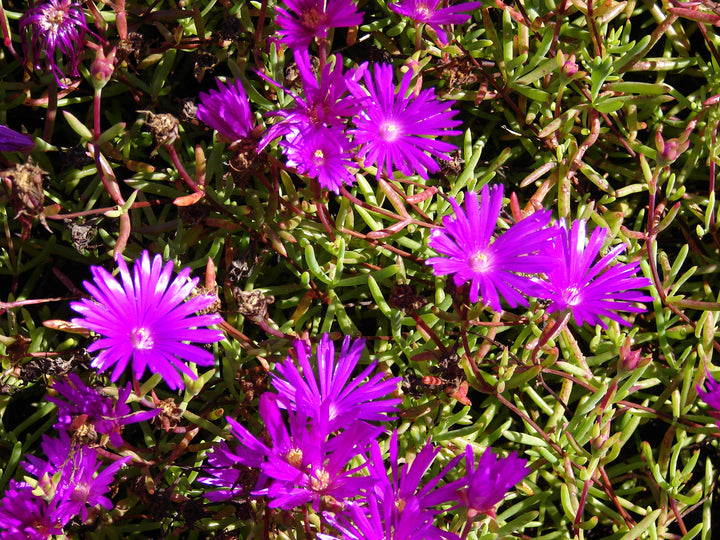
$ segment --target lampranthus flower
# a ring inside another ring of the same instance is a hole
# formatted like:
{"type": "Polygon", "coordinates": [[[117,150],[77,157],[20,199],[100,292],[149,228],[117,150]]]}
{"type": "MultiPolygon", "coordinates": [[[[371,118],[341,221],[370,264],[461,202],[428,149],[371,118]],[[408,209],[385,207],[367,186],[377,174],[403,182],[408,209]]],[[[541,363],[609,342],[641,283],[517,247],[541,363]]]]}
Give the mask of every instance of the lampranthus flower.
{"type": "Polygon", "coordinates": [[[640,262],[610,265],[626,248],[625,244],[617,245],[593,265],[609,232],[603,228],[596,228],[587,240],[585,220],[576,220],[568,231],[564,221],[555,227],[556,234],[553,241],[549,243],[547,252],[556,261],[546,275],[536,296],[552,301],[547,308],[548,313],[567,310],[579,326],[586,323],[608,328],[602,317],[606,317],[627,327],[631,324],[615,313],[620,310],[636,313],[647,311],[634,303],[651,301],[652,297],[635,290],[647,287],[651,284],[649,279],[642,277],[634,277],[639,269],[640,262]]]}
{"type": "Polygon", "coordinates": [[[114,383],[131,362],[134,377],[139,380],[147,367],[153,373],[159,373],[171,389],[184,388],[178,370],[194,380],[198,377],[184,362],[189,361],[201,366],[210,366],[215,363],[211,352],[184,342],[213,343],[223,339],[222,332],[202,327],[222,322],[219,314],[191,315],[210,306],[217,298],[211,295],[199,295],[186,300],[197,284],[198,278],[189,279],[190,269],[184,269],[172,280],[173,262],[168,262],[163,268],[161,255],[156,255],[151,262],[148,252],[144,251],[140,259],[135,262],[133,277],[122,257],[117,259],[121,283],[102,267],[92,266],[93,282],[83,282],[92,298],[70,303],[71,307],[83,317],[72,319],[73,323],[89,329],[103,336],[88,347],[88,352],[101,351],[90,364],[101,372],[114,365],[111,378],[114,383]]]}
{"type": "Polygon", "coordinates": [[[503,185],[496,185],[490,190],[486,184],[481,191],[480,200],[475,192],[465,192],[464,211],[455,199],[449,199],[455,214],[443,217],[443,228],[435,229],[431,234],[428,245],[444,257],[430,257],[425,263],[431,265],[436,275],[452,275],[457,286],[470,281],[469,301],[476,302],[480,298],[495,311],[501,311],[501,297],[512,307],[519,305],[528,306],[527,301],[521,293],[530,294],[536,288],[532,280],[524,274],[540,273],[550,270],[553,259],[542,252],[546,244],[555,234],[554,230],[544,228],[551,219],[551,211],[536,212],[513,225],[495,238],[494,233],[502,205],[503,185]]]}
{"type": "Polygon", "coordinates": [[[462,123],[452,118],[457,114],[451,108],[455,101],[438,101],[433,89],[422,90],[416,95],[408,95],[413,76],[411,69],[404,73],[399,88],[395,91],[394,72],[392,65],[375,64],[371,70],[364,65],[358,68],[357,76],[348,82],[348,87],[361,106],[360,112],[353,117],[354,129],[350,132],[359,148],[358,156],[365,160],[366,165],[376,165],[378,178],[383,172],[391,178],[395,169],[408,176],[417,174],[426,179],[429,173],[437,172],[440,168],[435,159],[449,160],[448,153],[456,149],[455,145],[439,140],[443,136],[456,135],[462,132],[450,129],[462,123]]]}
{"type": "Polygon", "coordinates": [[[527,467],[527,461],[521,458],[514,452],[504,458],[497,457],[490,449],[486,449],[476,467],[472,445],[467,445],[465,454],[466,470],[465,478],[460,481],[468,484],[457,491],[458,500],[467,508],[469,519],[481,514],[486,514],[494,517],[494,507],[505,498],[507,491],[526,477],[529,471],[527,467]]]}
{"type": "Polygon", "coordinates": [[[288,134],[282,145],[287,158],[287,165],[296,168],[299,173],[317,179],[321,187],[326,188],[338,194],[342,185],[352,186],[355,182],[355,177],[351,170],[355,165],[351,151],[352,145],[341,130],[335,128],[319,127],[298,131],[294,134],[288,134]]]}
{"type": "Polygon", "coordinates": [[[282,87],[272,79],[261,75],[267,82],[276,86],[292,96],[295,102],[292,107],[267,114],[282,119],[273,124],[257,145],[261,149],[272,141],[284,135],[292,136],[298,132],[310,129],[331,128],[341,131],[344,127],[348,118],[353,116],[359,112],[358,104],[354,97],[348,94],[347,81],[353,74],[343,72],[342,56],[336,55],[333,62],[326,63],[321,72],[316,75],[312,68],[312,64],[308,51],[300,51],[295,56],[302,85],[302,93],[298,94],[282,87]]]}
{"type": "Polygon", "coordinates": [[[356,5],[350,0],[284,0],[284,7],[276,7],[275,23],[280,27],[281,42],[287,45],[294,50],[308,49],[313,40],[326,40],[330,28],[348,27],[362,24],[362,13],[358,13],[356,5]]]}
{"type": "Polygon", "coordinates": [[[4,496],[0,500],[0,536],[4,540],[46,540],[55,536],[63,534],[62,527],[65,523],[60,523],[55,505],[47,501],[42,497],[33,493],[33,487],[27,483],[10,480],[9,488],[5,490],[4,496]]]}
{"type": "Polygon", "coordinates": [[[445,31],[441,25],[462,24],[468,21],[471,17],[470,12],[479,9],[482,5],[480,1],[474,2],[468,2],[437,9],[440,4],[440,0],[398,0],[398,3],[393,3],[388,6],[391,10],[401,15],[409,18],[416,24],[426,24],[434,30],[441,44],[447,44],[447,36],[445,31]]]}
{"type": "Polygon", "coordinates": [[[27,10],[20,19],[19,26],[25,60],[32,62],[33,67],[38,70],[43,70],[42,60],[53,73],[58,85],[63,89],[66,85],[64,81],[66,74],[58,63],[58,58],[61,54],[65,59],[65,63],[70,75],[74,77],[79,77],[78,67],[84,51],[83,40],[88,29],[83,11],[79,4],[71,0],[50,0],[27,10]]]}
{"type": "Polygon", "coordinates": [[[356,376],[352,377],[364,349],[364,340],[351,341],[349,336],[345,337],[337,359],[335,353],[335,346],[328,334],[324,334],[316,350],[317,368],[311,365],[308,348],[301,342],[295,342],[299,368],[289,356],[284,363],[276,365],[277,376],[272,381],[279,394],[289,401],[295,410],[304,411],[314,422],[316,427],[327,424],[328,433],[346,426],[355,421],[385,421],[389,419],[386,415],[395,412],[401,398],[384,398],[396,389],[401,379],[397,377],[385,380],[382,373],[374,374],[367,382],[363,382],[376,367],[378,361],[374,361],[356,376]]]}
{"type": "Polygon", "coordinates": [[[0,151],[5,151],[9,152],[16,151],[29,152],[34,148],[35,144],[34,140],[29,136],[25,134],[19,133],[3,125],[0,125],[0,151]]]}
{"type": "Polygon", "coordinates": [[[118,387],[118,396],[116,400],[108,396],[102,395],[97,389],[86,385],[77,374],[71,373],[63,380],[56,380],[53,385],[53,390],[58,393],[58,397],[51,396],[46,399],[58,406],[58,421],[55,425],[55,429],[66,430],[74,429],[92,433],[107,435],[111,444],[117,448],[122,447],[124,442],[121,435],[124,426],[128,424],[148,420],[158,415],[161,410],[139,411],[133,413],[126,402],[131,392],[130,382],[124,389],[118,387]],[[81,426],[74,425],[79,417],[84,420],[81,426]]]}
{"type": "Polygon", "coordinates": [[[719,426],[720,426],[720,384],[710,373],[706,371],[706,382],[708,390],[706,391],[702,385],[695,386],[697,391],[702,400],[715,410],[710,412],[711,415],[716,418],[719,426]]]}
{"type": "Polygon", "coordinates": [[[230,142],[247,138],[253,131],[255,124],[247,96],[240,80],[226,84],[216,78],[218,90],[211,90],[207,93],[201,92],[199,96],[200,103],[198,105],[196,115],[198,119],[213,129],[230,142]]]}

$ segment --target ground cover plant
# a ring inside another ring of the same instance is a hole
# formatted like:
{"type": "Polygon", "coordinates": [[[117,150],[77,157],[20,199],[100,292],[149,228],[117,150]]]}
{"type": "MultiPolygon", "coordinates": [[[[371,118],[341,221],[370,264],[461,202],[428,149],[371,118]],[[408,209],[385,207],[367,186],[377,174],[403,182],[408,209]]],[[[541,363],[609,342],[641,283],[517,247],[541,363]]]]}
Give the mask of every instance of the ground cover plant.
{"type": "Polygon", "coordinates": [[[716,523],[720,405],[717,272],[720,256],[715,190],[720,94],[720,10],[714,2],[530,0],[453,3],[417,0],[152,1],[0,1],[0,180],[0,355],[0,538],[235,538],[280,539],[711,538],[716,523]]]}

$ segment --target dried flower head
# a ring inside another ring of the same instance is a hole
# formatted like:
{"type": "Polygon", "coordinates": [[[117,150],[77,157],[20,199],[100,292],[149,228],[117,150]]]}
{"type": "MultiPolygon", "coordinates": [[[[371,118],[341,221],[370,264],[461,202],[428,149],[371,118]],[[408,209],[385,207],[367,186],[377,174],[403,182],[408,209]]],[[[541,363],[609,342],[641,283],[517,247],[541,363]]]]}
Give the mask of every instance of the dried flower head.
{"type": "Polygon", "coordinates": [[[189,279],[190,269],[184,269],[172,280],[173,262],[168,262],[163,268],[161,255],[156,255],[151,262],[148,252],[144,251],[140,259],[135,262],[133,276],[122,258],[117,259],[121,283],[102,267],[92,266],[93,282],[83,282],[92,298],[70,303],[72,308],[83,316],[71,321],[104,336],[87,347],[89,352],[101,351],[91,365],[102,371],[114,365],[111,380],[116,381],[131,362],[134,376],[139,379],[147,368],[154,373],[160,373],[171,388],[184,388],[178,370],[194,380],[198,376],[184,363],[188,361],[203,366],[214,365],[214,358],[210,352],[184,342],[211,343],[221,340],[223,335],[220,331],[207,329],[203,327],[221,322],[222,318],[216,314],[191,316],[196,312],[207,307],[216,300],[213,296],[196,296],[185,301],[192,292],[199,278],[189,279]]]}
{"type": "Polygon", "coordinates": [[[78,67],[84,51],[83,39],[88,29],[83,11],[79,4],[71,0],[50,0],[29,9],[21,17],[19,25],[25,61],[30,61],[35,69],[43,70],[43,60],[56,79],[58,86],[65,88],[64,80],[67,75],[58,63],[58,59],[60,55],[64,56],[66,65],[70,75],[74,77],[79,77],[78,67]]]}

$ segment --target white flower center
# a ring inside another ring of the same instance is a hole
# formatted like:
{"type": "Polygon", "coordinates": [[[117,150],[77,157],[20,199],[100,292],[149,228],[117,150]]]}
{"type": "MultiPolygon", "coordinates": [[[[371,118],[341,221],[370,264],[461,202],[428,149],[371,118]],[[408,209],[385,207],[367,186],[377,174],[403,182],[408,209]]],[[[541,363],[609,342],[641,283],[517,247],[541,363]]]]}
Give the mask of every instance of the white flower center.
{"type": "Polygon", "coordinates": [[[310,489],[316,492],[321,492],[325,491],[328,487],[330,482],[330,476],[328,472],[321,468],[321,469],[316,470],[310,480],[310,489]]]}
{"type": "Polygon", "coordinates": [[[416,6],[415,14],[418,21],[427,21],[430,11],[428,7],[424,4],[420,4],[416,6]]]}
{"type": "Polygon", "coordinates": [[[148,350],[152,349],[154,345],[154,341],[151,333],[149,329],[143,327],[136,329],[130,333],[130,339],[134,348],[140,350],[148,350]]]}
{"type": "Polygon", "coordinates": [[[489,257],[483,252],[479,251],[470,257],[469,262],[470,267],[473,272],[478,273],[483,273],[489,270],[491,265],[489,257]]]}
{"type": "Polygon", "coordinates": [[[312,160],[313,162],[316,166],[320,166],[324,164],[325,160],[325,156],[323,150],[319,149],[317,149],[313,154],[312,160]]]}
{"type": "Polygon", "coordinates": [[[391,121],[386,121],[381,124],[379,130],[380,137],[384,140],[389,142],[393,142],[399,137],[400,133],[399,127],[397,123],[390,120],[391,121]]]}
{"type": "Polygon", "coordinates": [[[290,465],[297,468],[300,468],[302,464],[303,453],[301,449],[295,448],[286,453],[285,458],[290,465]]]}
{"type": "Polygon", "coordinates": [[[575,306],[582,302],[582,296],[580,291],[575,287],[569,287],[562,292],[562,298],[565,303],[570,306],[575,306]]]}

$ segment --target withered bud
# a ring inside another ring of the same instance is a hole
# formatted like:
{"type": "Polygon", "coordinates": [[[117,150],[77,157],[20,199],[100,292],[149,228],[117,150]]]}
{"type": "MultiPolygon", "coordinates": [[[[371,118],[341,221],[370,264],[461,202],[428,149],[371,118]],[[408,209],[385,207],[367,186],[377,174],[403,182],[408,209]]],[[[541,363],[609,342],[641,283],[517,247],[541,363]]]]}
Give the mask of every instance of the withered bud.
{"type": "Polygon", "coordinates": [[[275,302],[274,296],[270,295],[267,296],[259,290],[245,291],[239,288],[233,288],[232,292],[238,304],[239,313],[251,320],[257,321],[264,320],[267,316],[267,306],[275,302]]]}
{"type": "Polygon", "coordinates": [[[179,136],[179,121],[172,115],[167,113],[155,114],[150,111],[139,111],[147,114],[147,124],[155,140],[158,147],[167,144],[172,144],[179,136]]]}

